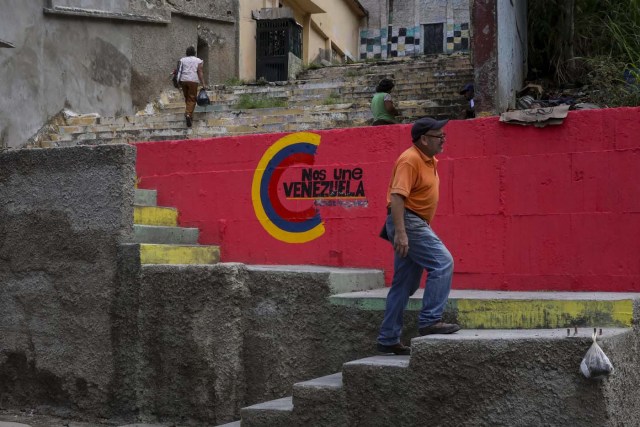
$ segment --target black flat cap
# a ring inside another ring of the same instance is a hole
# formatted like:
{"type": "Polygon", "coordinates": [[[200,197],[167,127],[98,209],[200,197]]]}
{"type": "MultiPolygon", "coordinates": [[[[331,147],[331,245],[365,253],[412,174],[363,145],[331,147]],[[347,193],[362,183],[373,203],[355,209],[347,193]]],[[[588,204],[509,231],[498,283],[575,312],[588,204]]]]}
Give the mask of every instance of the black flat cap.
{"type": "Polygon", "coordinates": [[[411,130],[411,134],[413,142],[417,141],[422,135],[431,130],[437,130],[442,128],[448,123],[449,119],[440,120],[436,120],[432,118],[428,117],[424,117],[417,120],[413,125],[411,130]]]}

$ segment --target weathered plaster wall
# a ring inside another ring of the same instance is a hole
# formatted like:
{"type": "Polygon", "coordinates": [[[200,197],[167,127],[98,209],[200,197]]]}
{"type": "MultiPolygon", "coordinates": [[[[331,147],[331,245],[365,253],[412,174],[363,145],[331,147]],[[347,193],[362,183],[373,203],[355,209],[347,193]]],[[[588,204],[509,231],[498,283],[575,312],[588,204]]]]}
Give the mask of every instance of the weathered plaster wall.
{"type": "Polygon", "coordinates": [[[239,1],[239,47],[238,59],[239,65],[239,78],[248,81],[255,80],[256,72],[256,31],[257,27],[256,22],[252,17],[251,11],[260,9],[262,1],[257,0],[239,1]]]}
{"type": "Polygon", "coordinates": [[[510,108],[515,108],[515,102],[516,92],[522,88],[527,71],[527,25],[526,0],[519,0],[512,2],[497,2],[497,22],[498,32],[497,49],[498,63],[496,107],[500,113],[510,108]]]}
{"type": "Polygon", "coordinates": [[[388,5],[388,0],[360,0],[361,5],[367,10],[368,14],[367,20],[365,23],[368,28],[382,28],[387,26],[388,19],[387,15],[388,5]]]}
{"type": "Polygon", "coordinates": [[[12,40],[16,49],[0,49],[0,65],[7,83],[0,87],[0,146],[16,147],[23,144],[38,131],[47,119],[65,107],[79,111],[112,114],[120,110],[131,110],[130,88],[132,47],[129,29],[125,26],[117,26],[105,21],[93,21],[89,23],[67,18],[49,18],[43,15],[43,1],[0,0],[0,38],[12,40]]]}
{"type": "Polygon", "coordinates": [[[0,147],[20,147],[39,130],[49,118],[65,108],[81,113],[97,113],[108,116],[134,112],[159,95],[162,90],[170,88],[169,73],[189,45],[197,46],[199,37],[207,42],[207,83],[219,83],[237,74],[237,3],[233,0],[200,0],[196,2],[135,0],[119,2],[92,0],[43,1],[0,0],[0,40],[9,40],[15,45],[15,49],[0,49],[0,62],[7,84],[0,86],[0,147]],[[81,14],[44,13],[44,6],[80,8],[81,14]],[[99,16],[89,16],[94,8],[103,14],[99,16]],[[157,21],[145,22],[144,16],[151,17],[157,21]],[[127,14],[127,21],[121,17],[127,14]]]}
{"type": "Polygon", "coordinates": [[[364,20],[355,14],[353,9],[349,6],[345,0],[324,0],[322,5],[329,13],[317,14],[312,15],[312,20],[331,41],[331,43],[348,57],[357,60],[360,43],[359,37],[359,32],[364,20]]]}
{"type": "Polygon", "coordinates": [[[320,32],[312,28],[309,32],[308,39],[308,62],[318,62],[323,59],[328,60],[328,56],[325,57],[325,53],[327,46],[326,40],[320,32]]]}
{"type": "Polygon", "coordinates": [[[129,239],[132,231],[135,149],[127,145],[106,147],[16,151],[0,154],[0,286],[0,393],[3,407],[34,407],[42,405],[50,411],[77,411],[97,416],[108,416],[123,387],[116,386],[120,371],[115,343],[124,332],[113,320],[118,307],[115,303],[119,288],[118,249],[120,243],[129,239]]]}
{"type": "MultiPolygon", "coordinates": [[[[502,124],[497,117],[448,123],[446,152],[440,155],[441,199],[433,227],[453,253],[456,264],[455,288],[527,290],[640,291],[640,268],[635,254],[640,250],[640,196],[638,158],[639,108],[570,112],[563,124],[542,129],[502,124]]],[[[179,207],[181,225],[201,228],[200,242],[220,244],[222,260],[251,263],[300,264],[384,268],[388,276],[392,270],[391,246],[376,236],[385,218],[385,194],[394,158],[410,145],[409,125],[345,129],[287,135],[275,134],[213,139],[138,144],[137,169],[141,187],[158,189],[159,204],[179,207]]]]}

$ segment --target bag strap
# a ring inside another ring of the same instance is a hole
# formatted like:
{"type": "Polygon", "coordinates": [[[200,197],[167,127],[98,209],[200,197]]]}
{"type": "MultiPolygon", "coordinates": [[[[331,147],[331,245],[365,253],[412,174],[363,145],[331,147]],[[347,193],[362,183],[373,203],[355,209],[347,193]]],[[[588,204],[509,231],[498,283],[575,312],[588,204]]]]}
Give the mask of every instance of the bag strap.
{"type": "Polygon", "coordinates": [[[180,82],[181,72],[182,74],[182,69],[183,65],[181,60],[178,61],[177,74],[177,78],[178,82],[180,82]]]}

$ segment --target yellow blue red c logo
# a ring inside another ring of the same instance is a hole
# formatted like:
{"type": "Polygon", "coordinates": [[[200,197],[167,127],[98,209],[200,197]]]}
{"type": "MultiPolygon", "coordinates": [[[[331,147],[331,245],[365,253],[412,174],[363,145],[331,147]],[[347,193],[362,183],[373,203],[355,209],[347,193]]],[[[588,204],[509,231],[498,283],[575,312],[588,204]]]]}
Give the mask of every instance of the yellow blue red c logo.
{"type": "Polygon", "coordinates": [[[316,151],[320,143],[320,135],[307,132],[300,132],[285,136],[274,143],[263,155],[255,171],[252,184],[252,201],[256,216],[266,231],[273,237],[281,241],[289,243],[306,243],[323,235],[326,232],[318,211],[314,207],[298,212],[288,210],[279,200],[277,191],[279,179],[289,166],[296,164],[302,164],[313,165],[316,151]]]}

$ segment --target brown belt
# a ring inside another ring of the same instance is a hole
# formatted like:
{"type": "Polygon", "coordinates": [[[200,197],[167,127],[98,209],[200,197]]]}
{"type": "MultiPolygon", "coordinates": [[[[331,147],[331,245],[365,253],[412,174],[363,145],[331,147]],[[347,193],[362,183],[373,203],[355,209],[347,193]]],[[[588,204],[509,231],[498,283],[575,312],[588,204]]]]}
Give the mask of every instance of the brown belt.
{"type": "MultiPolygon", "coordinates": [[[[419,214],[414,211],[411,210],[405,207],[405,211],[418,217],[421,219],[426,222],[419,214]]],[[[390,215],[391,213],[391,208],[389,207],[387,207],[387,215],[390,215]]]]}

